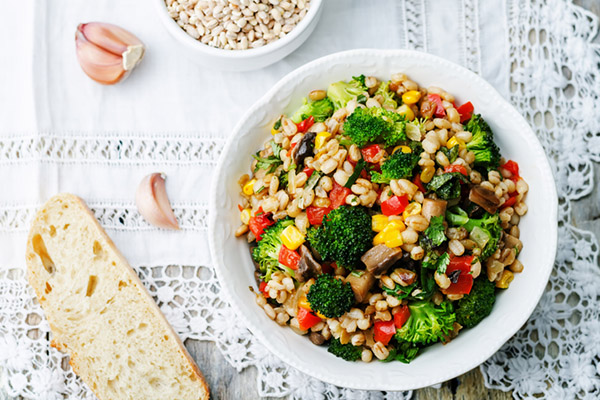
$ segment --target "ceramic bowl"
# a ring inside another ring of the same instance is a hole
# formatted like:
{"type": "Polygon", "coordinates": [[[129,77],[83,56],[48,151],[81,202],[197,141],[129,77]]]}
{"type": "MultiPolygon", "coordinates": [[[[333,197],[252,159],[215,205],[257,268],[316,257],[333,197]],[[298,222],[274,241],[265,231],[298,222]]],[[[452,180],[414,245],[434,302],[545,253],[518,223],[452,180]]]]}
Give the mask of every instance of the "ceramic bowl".
{"type": "Polygon", "coordinates": [[[265,67],[282,59],[295,50],[309,37],[319,20],[323,5],[322,0],[311,0],[309,10],[304,18],[284,37],[259,48],[243,50],[226,50],[209,46],[200,42],[189,35],[172,19],[168,13],[165,0],[154,0],[159,19],[175,41],[182,52],[189,58],[204,66],[223,71],[247,71],[265,67]]]}
{"type": "Polygon", "coordinates": [[[474,368],[494,354],[529,318],[544,291],[554,263],[557,241],[557,195],[549,163],[535,134],[517,110],[501,97],[495,89],[476,74],[451,62],[425,53],[403,50],[352,50],[327,56],[305,65],[287,75],[247,111],[231,134],[222,154],[213,183],[210,205],[209,238],[213,263],[225,295],[244,323],[265,347],[289,365],[322,381],[349,388],[390,391],[416,389],[449,380],[474,368]],[[373,362],[347,362],[328,353],[325,347],[314,346],[306,337],[297,335],[288,327],[281,327],[269,319],[255,301],[248,287],[256,285],[253,275],[254,268],[245,239],[235,239],[234,233],[239,225],[239,188],[237,182],[240,175],[250,172],[251,154],[257,151],[270,136],[271,127],[278,114],[292,112],[311,89],[326,88],[329,83],[363,74],[388,79],[395,72],[403,72],[423,87],[438,86],[455,95],[457,104],[471,101],[493,129],[495,140],[505,157],[517,161],[530,189],[527,196],[528,212],[522,219],[519,226],[524,247],[518,258],[524,264],[524,272],[516,274],[508,290],[499,293],[492,314],[472,329],[466,329],[447,345],[437,344],[426,349],[410,364],[373,362]]]}

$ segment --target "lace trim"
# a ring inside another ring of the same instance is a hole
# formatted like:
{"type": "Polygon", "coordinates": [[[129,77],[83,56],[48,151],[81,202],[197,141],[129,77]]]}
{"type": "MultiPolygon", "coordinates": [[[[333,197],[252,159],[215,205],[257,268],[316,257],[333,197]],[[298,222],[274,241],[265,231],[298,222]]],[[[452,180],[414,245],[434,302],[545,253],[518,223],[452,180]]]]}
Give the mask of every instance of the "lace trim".
{"type": "Polygon", "coordinates": [[[403,9],[405,20],[404,29],[405,27],[405,47],[408,49],[427,51],[427,42],[425,14],[425,0],[403,0],[403,9]]]}
{"type": "Polygon", "coordinates": [[[463,35],[463,39],[465,55],[462,65],[477,73],[481,72],[480,46],[479,33],[479,19],[478,0],[462,0],[463,35]]]}
{"type": "Polygon", "coordinates": [[[38,161],[70,162],[85,163],[107,163],[116,162],[120,164],[169,162],[179,164],[188,164],[211,163],[216,161],[220,154],[224,140],[220,138],[184,136],[157,136],[153,138],[144,137],[133,134],[119,134],[111,133],[99,133],[94,137],[70,135],[58,136],[53,133],[44,133],[32,135],[23,135],[8,137],[0,137],[0,164],[26,163],[33,160],[38,161]]]}
{"type": "MultiPolygon", "coordinates": [[[[145,221],[138,211],[134,204],[95,203],[93,201],[88,203],[89,206],[96,218],[104,228],[124,231],[133,230],[139,231],[144,230],[154,230],[156,228],[145,221]]],[[[199,231],[206,231],[208,212],[207,205],[203,204],[177,203],[172,203],[173,209],[182,230],[199,231]]],[[[4,231],[13,233],[24,232],[28,230],[31,222],[37,210],[41,205],[36,206],[20,207],[8,207],[0,210],[0,231],[4,231]]]]}

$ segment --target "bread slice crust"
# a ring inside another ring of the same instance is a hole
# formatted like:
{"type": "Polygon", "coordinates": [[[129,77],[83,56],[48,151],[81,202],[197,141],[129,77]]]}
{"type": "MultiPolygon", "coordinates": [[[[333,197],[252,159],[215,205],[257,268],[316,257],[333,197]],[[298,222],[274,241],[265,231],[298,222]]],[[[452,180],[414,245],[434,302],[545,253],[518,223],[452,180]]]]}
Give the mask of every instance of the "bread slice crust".
{"type": "Polygon", "coordinates": [[[26,247],[26,261],[28,269],[28,279],[36,294],[53,334],[52,346],[69,353],[72,368],[101,400],[123,399],[132,400],[204,400],[209,398],[209,390],[199,369],[134,271],[99,224],[83,200],[72,194],[64,193],[52,197],[38,212],[33,220],[26,247]]]}

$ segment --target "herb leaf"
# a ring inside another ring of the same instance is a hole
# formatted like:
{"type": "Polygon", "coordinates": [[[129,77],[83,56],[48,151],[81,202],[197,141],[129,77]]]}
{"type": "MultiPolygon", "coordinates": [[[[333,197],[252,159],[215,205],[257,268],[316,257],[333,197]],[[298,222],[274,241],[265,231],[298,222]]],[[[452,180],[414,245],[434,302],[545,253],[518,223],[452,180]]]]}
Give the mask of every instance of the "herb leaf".
{"type": "Polygon", "coordinates": [[[452,172],[448,173],[445,173],[441,175],[434,176],[432,180],[428,183],[427,188],[430,191],[434,191],[438,197],[445,200],[449,200],[457,198],[460,196],[461,190],[460,182],[469,183],[468,179],[462,174],[459,172],[452,172]]]}
{"type": "Polygon", "coordinates": [[[360,159],[357,163],[352,174],[348,179],[345,185],[343,185],[347,188],[351,188],[358,178],[363,170],[364,170],[366,166],[366,161],[365,163],[364,159],[360,159]]]}
{"type": "Polygon", "coordinates": [[[444,216],[437,216],[431,218],[429,226],[424,232],[424,233],[420,240],[420,245],[425,249],[430,250],[443,244],[446,240],[445,232],[445,228],[443,224],[444,220],[444,216]]]}

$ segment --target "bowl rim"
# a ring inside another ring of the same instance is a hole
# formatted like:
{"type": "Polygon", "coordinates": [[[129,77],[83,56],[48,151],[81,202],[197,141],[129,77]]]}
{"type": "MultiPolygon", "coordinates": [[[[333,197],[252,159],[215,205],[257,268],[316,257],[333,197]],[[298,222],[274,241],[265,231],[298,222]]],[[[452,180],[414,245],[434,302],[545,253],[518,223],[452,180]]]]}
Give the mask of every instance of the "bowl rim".
{"type": "MultiPolygon", "coordinates": [[[[235,305],[233,293],[225,283],[223,268],[227,267],[219,264],[217,255],[224,251],[215,244],[216,213],[209,211],[208,222],[208,237],[213,266],[222,289],[223,298],[233,307],[235,313],[262,345],[286,364],[314,378],[337,386],[362,390],[406,391],[434,385],[457,377],[480,365],[498,351],[527,321],[537,306],[544,292],[555,262],[558,237],[558,223],[552,224],[549,235],[552,239],[551,243],[547,243],[545,249],[547,257],[542,265],[545,269],[538,277],[538,284],[528,297],[531,301],[528,307],[513,324],[511,329],[504,330],[498,337],[494,345],[481,352],[479,357],[472,358],[470,363],[461,363],[461,367],[446,374],[442,374],[432,379],[422,379],[411,385],[397,385],[392,388],[377,387],[372,383],[348,379],[342,380],[331,375],[317,376],[304,362],[300,365],[268,340],[260,328],[250,321],[235,305]]],[[[372,58],[387,57],[414,57],[426,62],[434,63],[440,66],[453,68],[487,91],[497,106],[509,112],[511,118],[515,118],[515,125],[522,127],[522,133],[530,139],[534,145],[533,149],[542,164],[543,178],[549,189],[548,198],[552,200],[549,219],[558,222],[558,198],[550,164],[541,144],[531,127],[513,105],[503,98],[495,88],[480,76],[464,67],[440,57],[420,51],[401,49],[394,50],[378,49],[355,49],[330,54],[319,58],[292,71],[282,78],[244,113],[229,136],[219,159],[211,187],[209,202],[209,210],[215,210],[218,204],[217,193],[219,181],[216,177],[222,176],[226,157],[240,131],[244,130],[244,122],[266,104],[285,85],[292,84],[305,74],[305,71],[313,69],[315,65],[325,64],[329,61],[367,55],[372,58]]]]}
{"type": "Polygon", "coordinates": [[[303,31],[309,27],[312,21],[319,13],[319,11],[323,4],[322,0],[310,0],[310,5],[307,13],[293,29],[282,38],[255,49],[251,48],[244,50],[227,50],[210,46],[199,41],[191,36],[181,28],[173,18],[168,14],[165,0],[154,0],[159,17],[170,33],[180,42],[194,51],[202,52],[208,55],[228,59],[234,59],[238,60],[243,59],[258,58],[264,55],[275,52],[280,49],[295,41],[296,38],[301,35],[303,31]]]}

